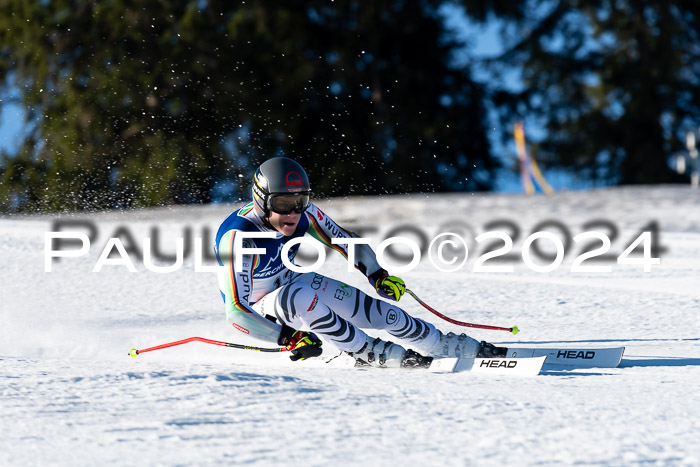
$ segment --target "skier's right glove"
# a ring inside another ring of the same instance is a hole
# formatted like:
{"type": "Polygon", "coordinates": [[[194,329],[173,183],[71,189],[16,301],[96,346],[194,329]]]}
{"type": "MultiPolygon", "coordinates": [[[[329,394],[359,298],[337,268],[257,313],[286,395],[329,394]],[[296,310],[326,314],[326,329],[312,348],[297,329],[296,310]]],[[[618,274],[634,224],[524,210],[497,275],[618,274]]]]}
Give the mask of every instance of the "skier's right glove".
{"type": "Polygon", "coordinates": [[[293,361],[302,360],[313,357],[319,357],[322,353],[322,342],[313,333],[309,332],[296,330],[283,323],[278,341],[278,345],[284,346],[287,350],[291,351],[290,359],[293,361]]]}
{"type": "Polygon", "coordinates": [[[397,301],[402,297],[406,290],[406,286],[403,280],[395,276],[390,276],[386,270],[381,269],[367,277],[370,283],[381,297],[397,301]]]}

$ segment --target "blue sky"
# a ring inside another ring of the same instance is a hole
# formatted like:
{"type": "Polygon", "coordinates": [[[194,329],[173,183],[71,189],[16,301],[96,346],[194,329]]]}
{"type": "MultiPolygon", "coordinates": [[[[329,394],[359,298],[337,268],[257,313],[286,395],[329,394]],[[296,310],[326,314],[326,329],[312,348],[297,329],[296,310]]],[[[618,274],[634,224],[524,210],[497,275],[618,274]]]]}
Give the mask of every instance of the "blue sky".
{"type": "Polygon", "coordinates": [[[21,139],[22,123],[24,119],[24,110],[22,106],[11,102],[6,102],[4,98],[0,106],[0,149],[14,153],[18,148],[21,143],[21,139]]]}

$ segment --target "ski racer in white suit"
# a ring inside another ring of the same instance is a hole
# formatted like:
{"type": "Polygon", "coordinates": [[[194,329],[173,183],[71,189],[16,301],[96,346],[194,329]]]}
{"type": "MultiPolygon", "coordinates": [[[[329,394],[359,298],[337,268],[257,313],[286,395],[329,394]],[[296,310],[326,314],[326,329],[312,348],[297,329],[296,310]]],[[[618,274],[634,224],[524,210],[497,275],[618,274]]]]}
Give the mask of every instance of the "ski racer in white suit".
{"type": "MultiPolygon", "coordinates": [[[[256,171],[253,182],[253,201],[230,215],[219,228],[216,239],[216,254],[220,265],[225,266],[219,276],[219,285],[226,309],[227,320],[236,329],[262,341],[275,342],[290,349],[292,361],[321,355],[322,341],[330,342],[340,350],[348,352],[362,364],[391,367],[423,365],[426,356],[500,356],[501,349],[484,342],[480,343],[466,335],[444,334],[429,323],[411,316],[393,303],[374,298],[351,286],[316,273],[296,273],[282,263],[281,254],[284,243],[308,233],[348,259],[349,244],[332,244],[330,239],[346,239],[358,236],[342,228],[310,201],[310,188],[308,178],[303,168],[290,158],[278,157],[264,162],[256,171]],[[234,258],[237,234],[242,248],[264,248],[265,254],[242,254],[241,269],[236,270],[234,258]],[[384,330],[404,344],[417,350],[407,350],[404,346],[368,336],[363,330],[384,330]],[[272,232],[275,238],[244,238],[246,233],[272,232]]],[[[397,302],[406,290],[404,282],[381,268],[371,248],[365,244],[356,244],[354,266],[363,273],[380,296],[397,302]]],[[[288,260],[293,263],[299,244],[288,249],[288,260]]]]}

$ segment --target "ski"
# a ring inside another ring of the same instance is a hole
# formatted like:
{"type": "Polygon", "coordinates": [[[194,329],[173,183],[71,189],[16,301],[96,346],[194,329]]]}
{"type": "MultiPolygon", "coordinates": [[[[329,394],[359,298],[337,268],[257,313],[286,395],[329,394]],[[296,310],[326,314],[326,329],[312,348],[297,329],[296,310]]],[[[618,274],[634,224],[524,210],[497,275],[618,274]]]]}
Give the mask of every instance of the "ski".
{"type": "MultiPolygon", "coordinates": [[[[428,365],[417,367],[409,367],[399,368],[402,370],[427,371],[433,373],[445,373],[454,372],[456,367],[461,359],[457,358],[435,358],[428,365]]],[[[336,368],[360,368],[373,369],[377,367],[366,365],[357,364],[356,359],[351,356],[346,354],[343,354],[336,357],[326,358],[322,357],[318,360],[324,361],[329,367],[336,368]]]]}
{"type": "Polygon", "coordinates": [[[453,371],[468,371],[472,373],[497,375],[520,376],[533,376],[538,375],[541,371],[546,358],[543,356],[539,357],[498,358],[461,358],[453,371]]]}
{"type": "MultiPolygon", "coordinates": [[[[421,367],[401,368],[414,371],[424,371],[435,373],[468,372],[483,374],[518,376],[534,376],[541,372],[546,356],[529,358],[436,358],[432,360],[429,366],[421,367]]],[[[348,355],[341,355],[326,361],[328,365],[334,368],[364,368],[371,369],[375,367],[357,365],[356,360],[348,355]]]]}
{"type": "Polygon", "coordinates": [[[509,347],[506,356],[508,358],[537,357],[546,357],[545,365],[552,365],[550,364],[582,368],[614,368],[619,366],[625,349],[624,347],[604,348],[565,348],[561,347],[549,348],[517,347],[509,347]]]}

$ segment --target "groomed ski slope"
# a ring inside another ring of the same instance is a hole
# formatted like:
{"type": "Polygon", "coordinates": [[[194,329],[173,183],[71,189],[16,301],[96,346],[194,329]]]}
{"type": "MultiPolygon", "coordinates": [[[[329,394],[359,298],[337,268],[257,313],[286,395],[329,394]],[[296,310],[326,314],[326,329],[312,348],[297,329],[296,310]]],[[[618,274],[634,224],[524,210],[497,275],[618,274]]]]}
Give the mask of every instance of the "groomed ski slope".
{"type": "MultiPolygon", "coordinates": [[[[609,252],[619,254],[649,221],[657,221],[665,253],[648,274],[641,266],[612,264],[612,273],[571,273],[572,253],[554,272],[538,273],[515,260],[513,273],[474,273],[477,249],[460,272],[442,273],[425,260],[414,271],[400,275],[423,300],[454,319],[522,329],[516,337],[502,332],[471,330],[474,337],[503,344],[554,346],[626,346],[621,368],[573,370],[551,368],[534,378],[476,377],[468,373],[442,374],[393,370],[345,370],[289,361],[287,354],[263,354],[194,343],[129,358],[127,351],[194,336],[252,344],[226,325],[214,273],[195,273],[192,255],[176,273],[160,274],[148,271],[135,255],[135,274],[123,267],[106,265],[100,273],[91,272],[110,235],[125,226],[140,247],[153,226],[158,227],[162,251],[174,253],[174,239],[189,225],[195,237],[207,228],[213,231],[234,206],[182,207],[124,213],[77,214],[60,218],[93,222],[99,233],[87,256],[54,260],[51,273],[44,272],[44,236],[58,216],[16,216],[0,218],[0,465],[204,465],[223,464],[286,465],[591,465],[699,465],[700,454],[700,191],[681,186],[620,188],[557,194],[551,197],[469,194],[389,196],[318,201],[321,208],[342,225],[375,227],[378,241],[394,226],[412,223],[433,237],[447,220],[466,222],[477,236],[494,221],[508,220],[521,231],[513,253],[541,220],[557,220],[576,235],[592,220],[606,220],[620,231],[609,252]]],[[[370,291],[360,273],[348,273],[344,259],[331,254],[320,271],[370,291]]],[[[462,332],[456,326],[440,321],[407,296],[400,303],[408,312],[436,323],[442,330],[462,332]]]]}

